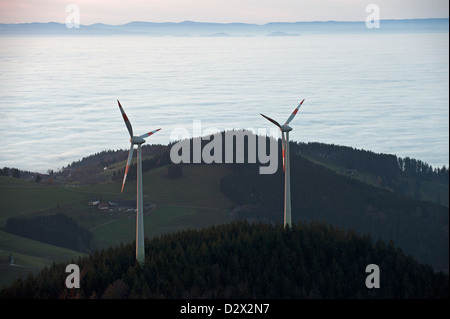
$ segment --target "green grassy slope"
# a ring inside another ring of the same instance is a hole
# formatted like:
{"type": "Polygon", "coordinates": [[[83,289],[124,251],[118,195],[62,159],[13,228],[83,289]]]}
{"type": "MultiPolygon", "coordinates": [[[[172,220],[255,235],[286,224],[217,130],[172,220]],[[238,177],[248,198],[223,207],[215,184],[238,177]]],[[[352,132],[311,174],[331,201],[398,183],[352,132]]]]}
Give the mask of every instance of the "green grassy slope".
{"type": "Polygon", "coordinates": [[[11,234],[0,229],[0,262],[0,288],[10,283],[15,279],[21,276],[24,278],[30,273],[34,273],[45,266],[50,266],[53,262],[74,260],[85,254],[68,249],[51,245],[11,234]],[[14,263],[12,266],[10,260],[10,254],[14,259],[14,263]]]}
{"type": "MultiPolygon", "coordinates": [[[[83,227],[92,231],[94,235],[94,249],[101,249],[125,243],[129,243],[135,240],[135,225],[136,221],[134,213],[118,213],[100,212],[94,207],[86,205],[90,198],[99,198],[106,200],[134,199],[136,195],[136,181],[128,181],[122,195],[120,192],[121,182],[112,182],[86,186],[62,187],[27,182],[9,177],[0,177],[0,228],[4,228],[7,218],[27,215],[63,213],[74,219],[83,227]]],[[[144,174],[144,201],[154,203],[154,210],[144,212],[145,234],[148,238],[189,228],[194,229],[229,221],[229,209],[232,203],[218,188],[221,177],[230,173],[227,167],[221,165],[199,166],[192,165],[183,167],[183,178],[170,180],[167,176],[165,167],[158,168],[144,174]]],[[[77,257],[80,253],[17,236],[0,230],[0,258],[1,262],[0,287],[20,275],[24,276],[31,271],[35,271],[54,261],[64,261],[77,257]],[[27,267],[10,266],[8,258],[10,254],[14,257],[14,263],[27,267]]]]}
{"type": "MultiPolygon", "coordinates": [[[[169,179],[166,175],[166,167],[161,167],[144,174],[144,201],[153,203],[156,207],[151,211],[144,214],[145,235],[150,238],[166,233],[188,228],[197,228],[222,223],[229,222],[229,208],[233,203],[220,191],[219,186],[220,179],[225,175],[230,173],[227,167],[222,165],[200,166],[191,165],[183,167],[183,177],[179,179],[169,179]]],[[[95,219],[98,225],[92,230],[100,248],[121,243],[126,243],[135,240],[135,217],[133,213],[110,214],[97,212],[95,219]]],[[[79,191],[96,194],[100,197],[113,200],[120,199],[134,199],[136,192],[136,181],[128,181],[122,194],[120,193],[121,183],[110,183],[99,185],[79,187],[79,191]]],[[[80,224],[87,226],[85,222],[81,220],[80,224]]]]}
{"type": "Polygon", "coordinates": [[[77,202],[87,200],[90,195],[85,193],[75,192],[65,188],[19,180],[11,177],[0,176],[0,227],[4,227],[5,223],[8,218],[40,211],[77,202]]]}
{"type": "MultiPolygon", "coordinates": [[[[25,181],[9,177],[0,176],[0,228],[4,228],[7,218],[39,213],[49,210],[72,205],[82,200],[84,202],[90,195],[71,191],[65,188],[25,181]]],[[[7,284],[19,276],[25,277],[28,273],[36,271],[44,266],[49,265],[54,261],[59,261],[70,260],[76,258],[82,254],[78,252],[18,236],[6,232],[0,229],[0,286],[7,284]],[[10,254],[14,259],[14,265],[10,266],[10,254]]]]}
{"type": "MultiPolygon", "coordinates": [[[[169,179],[167,176],[166,167],[157,168],[144,174],[143,181],[144,193],[145,201],[149,201],[161,204],[169,204],[223,208],[228,208],[232,203],[227,197],[220,192],[219,183],[222,176],[230,173],[229,169],[224,165],[189,165],[183,167],[183,177],[179,179],[169,179]]],[[[105,198],[114,198],[112,197],[127,199],[135,198],[136,194],[136,181],[127,181],[122,195],[120,192],[121,188],[121,182],[116,182],[84,186],[73,188],[77,192],[87,193],[105,198]]]]}

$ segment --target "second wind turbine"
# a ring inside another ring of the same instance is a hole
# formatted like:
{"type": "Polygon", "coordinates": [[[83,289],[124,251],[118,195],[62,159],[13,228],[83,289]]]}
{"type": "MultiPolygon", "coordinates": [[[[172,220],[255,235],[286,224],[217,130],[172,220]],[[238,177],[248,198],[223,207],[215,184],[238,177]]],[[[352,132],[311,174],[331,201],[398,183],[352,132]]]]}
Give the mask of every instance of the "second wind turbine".
{"type": "Polygon", "coordinates": [[[287,120],[285,124],[281,125],[276,121],[262,114],[261,115],[268,120],[273,123],[280,128],[282,135],[282,148],[283,166],[283,170],[285,174],[285,190],[284,213],[284,225],[290,227],[292,226],[291,215],[291,201],[290,178],[290,170],[289,147],[289,132],[293,130],[288,124],[290,123],[297,113],[304,101],[302,100],[287,120]]]}
{"type": "Polygon", "coordinates": [[[138,145],[137,152],[137,199],[136,222],[136,258],[138,262],[143,263],[145,259],[144,240],[144,230],[143,207],[143,198],[142,175],[142,162],[141,145],[145,142],[144,138],[152,135],[161,129],[157,129],[139,136],[134,136],[132,126],[119,101],[117,101],[125,123],[130,135],[130,139],[131,145],[125,171],[121,193],[124,187],[129,168],[131,164],[134,149],[134,145],[138,145]]]}

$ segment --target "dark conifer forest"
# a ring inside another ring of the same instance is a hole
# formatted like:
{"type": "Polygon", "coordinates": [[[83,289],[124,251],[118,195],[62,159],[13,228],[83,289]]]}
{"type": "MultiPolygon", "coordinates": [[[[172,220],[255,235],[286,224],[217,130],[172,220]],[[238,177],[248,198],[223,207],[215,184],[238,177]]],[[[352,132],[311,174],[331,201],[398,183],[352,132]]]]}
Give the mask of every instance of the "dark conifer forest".
{"type": "MultiPolygon", "coordinates": [[[[388,187],[378,187],[365,183],[346,175],[340,174],[308,159],[304,155],[340,158],[344,167],[356,167],[361,172],[371,172],[392,181],[392,185],[401,184],[406,175],[417,181],[426,179],[448,184],[448,170],[444,167],[439,170],[426,169],[427,174],[420,173],[422,167],[430,167],[420,161],[400,159],[394,156],[355,150],[351,148],[319,144],[305,144],[291,143],[291,184],[292,220],[304,222],[322,222],[349,230],[353,230],[360,234],[369,234],[375,239],[382,239],[388,242],[392,240],[394,244],[424,263],[432,265],[435,269],[449,271],[449,212],[448,207],[406,196],[388,187]],[[406,163],[409,168],[405,171],[399,163],[406,163]]],[[[259,164],[233,164],[229,166],[233,173],[221,179],[221,189],[236,204],[232,214],[236,220],[247,219],[273,223],[283,223],[284,193],[284,176],[281,160],[276,174],[259,175],[259,164]]]]}
{"type": "MultiPolygon", "coordinates": [[[[410,199],[389,191],[371,186],[353,179],[342,177],[328,169],[297,156],[291,158],[291,179],[296,182],[291,183],[292,220],[305,222],[320,221],[346,229],[352,229],[361,234],[369,234],[374,238],[380,238],[386,241],[391,240],[397,245],[423,262],[433,265],[436,269],[448,270],[448,208],[427,202],[410,199]]],[[[222,191],[230,197],[237,204],[233,214],[236,219],[249,218],[253,220],[283,223],[284,191],[284,177],[281,173],[272,175],[259,175],[256,165],[232,165],[233,174],[223,178],[221,185],[222,191]]]]}
{"type": "Polygon", "coordinates": [[[430,266],[419,264],[414,258],[406,255],[392,244],[380,240],[374,241],[368,236],[361,236],[352,231],[346,231],[320,223],[303,224],[299,222],[286,230],[283,226],[258,223],[239,222],[196,230],[189,230],[148,240],[145,246],[146,258],[143,266],[136,262],[133,243],[101,251],[74,261],[81,269],[80,289],[69,289],[64,286],[66,263],[59,263],[45,269],[36,275],[18,280],[0,293],[0,298],[215,298],[352,298],[448,298],[449,278],[446,274],[434,271],[430,266]],[[380,270],[379,288],[368,288],[365,281],[370,274],[365,272],[368,264],[377,264],[380,270]]]}

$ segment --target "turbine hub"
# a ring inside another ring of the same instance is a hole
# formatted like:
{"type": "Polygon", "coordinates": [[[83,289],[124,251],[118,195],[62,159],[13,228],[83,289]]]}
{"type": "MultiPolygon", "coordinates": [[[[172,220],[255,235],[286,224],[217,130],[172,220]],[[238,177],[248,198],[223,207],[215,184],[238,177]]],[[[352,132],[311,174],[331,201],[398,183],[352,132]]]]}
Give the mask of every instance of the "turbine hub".
{"type": "Polygon", "coordinates": [[[290,128],[290,126],[285,124],[286,125],[282,125],[280,129],[281,129],[282,132],[288,132],[293,130],[291,126],[290,128]]]}
{"type": "Polygon", "coordinates": [[[136,136],[132,136],[134,137],[130,138],[130,142],[134,144],[141,144],[145,143],[145,141],[142,137],[136,136]]]}

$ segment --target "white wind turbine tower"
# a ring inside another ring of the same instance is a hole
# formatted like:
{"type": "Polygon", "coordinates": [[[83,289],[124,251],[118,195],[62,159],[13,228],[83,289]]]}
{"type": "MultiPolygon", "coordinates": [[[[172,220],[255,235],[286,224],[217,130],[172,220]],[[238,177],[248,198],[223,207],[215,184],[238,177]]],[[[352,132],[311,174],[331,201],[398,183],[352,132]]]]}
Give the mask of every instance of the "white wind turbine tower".
{"type": "Polygon", "coordinates": [[[280,128],[282,135],[282,146],[283,166],[283,170],[285,174],[285,190],[284,213],[284,222],[285,228],[288,224],[290,228],[292,226],[291,217],[291,202],[290,179],[290,168],[289,145],[289,132],[293,130],[288,124],[290,123],[297,113],[304,101],[302,100],[287,120],[285,124],[281,125],[276,121],[262,114],[261,115],[273,123],[280,128]]]}
{"type": "Polygon", "coordinates": [[[130,135],[130,139],[131,145],[126,166],[121,192],[123,192],[124,187],[128,171],[131,164],[134,149],[134,145],[137,145],[137,205],[136,232],[136,258],[138,262],[143,263],[145,259],[144,244],[144,230],[143,207],[143,198],[142,175],[142,165],[141,144],[145,143],[144,138],[149,137],[161,129],[157,129],[148,133],[138,136],[133,136],[133,130],[131,124],[124,111],[119,101],[117,101],[125,123],[130,135]]]}

